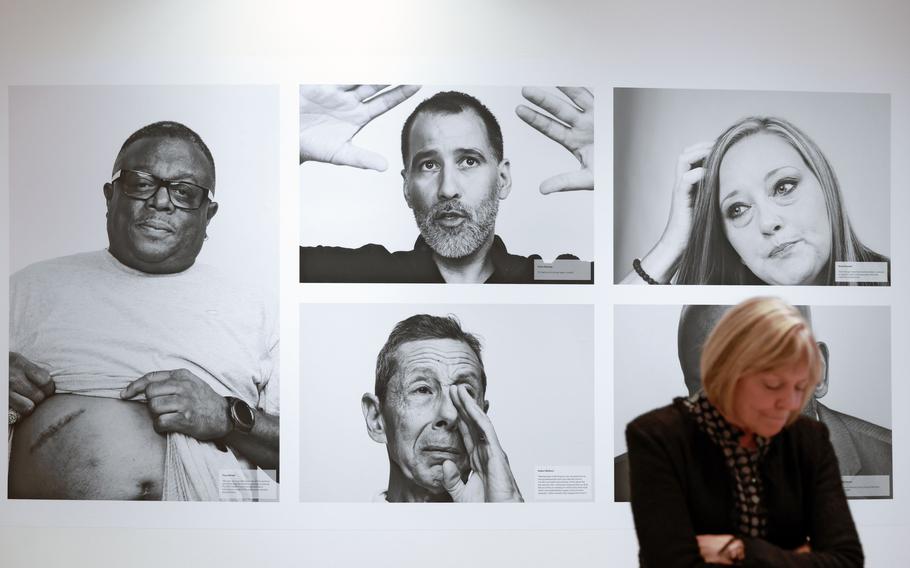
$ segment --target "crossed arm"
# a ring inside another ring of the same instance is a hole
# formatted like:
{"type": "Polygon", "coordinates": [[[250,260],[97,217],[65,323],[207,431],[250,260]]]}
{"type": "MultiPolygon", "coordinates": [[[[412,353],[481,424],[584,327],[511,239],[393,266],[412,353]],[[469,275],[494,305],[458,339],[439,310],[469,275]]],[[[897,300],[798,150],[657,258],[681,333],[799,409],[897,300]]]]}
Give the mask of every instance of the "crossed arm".
{"type": "MultiPolygon", "coordinates": [[[[633,421],[626,431],[629,452],[633,515],[643,561],[649,566],[696,568],[732,564],[722,549],[733,535],[696,535],[691,514],[676,463],[670,452],[668,438],[655,429],[644,428],[633,421]]],[[[806,502],[812,507],[806,514],[810,526],[809,543],[792,550],[784,549],[764,539],[740,537],[744,545],[744,558],[740,565],[758,568],[851,568],[863,565],[863,554],[848,509],[833,449],[825,431],[811,447],[802,450],[813,452],[812,458],[805,461],[814,465],[814,471],[808,476],[813,494],[806,502]]]]}

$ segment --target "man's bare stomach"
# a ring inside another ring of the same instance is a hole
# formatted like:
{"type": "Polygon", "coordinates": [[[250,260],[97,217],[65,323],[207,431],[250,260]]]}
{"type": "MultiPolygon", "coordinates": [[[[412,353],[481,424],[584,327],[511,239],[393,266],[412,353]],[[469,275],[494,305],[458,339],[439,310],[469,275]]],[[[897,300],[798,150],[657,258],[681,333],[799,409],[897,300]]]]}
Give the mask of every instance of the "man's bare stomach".
{"type": "Polygon", "coordinates": [[[156,433],[146,405],[141,403],[112,399],[63,394],[56,394],[40,404],[33,414],[16,424],[11,452],[9,475],[9,498],[65,499],[111,499],[116,500],[161,499],[167,438],[156,433]]]}

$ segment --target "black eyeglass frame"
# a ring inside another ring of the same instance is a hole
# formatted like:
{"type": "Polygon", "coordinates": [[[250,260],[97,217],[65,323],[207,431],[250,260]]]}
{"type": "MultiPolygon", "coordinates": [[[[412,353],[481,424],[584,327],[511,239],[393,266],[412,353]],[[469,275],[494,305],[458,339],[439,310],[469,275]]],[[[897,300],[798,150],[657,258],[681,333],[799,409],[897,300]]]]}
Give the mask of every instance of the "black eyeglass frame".
{"type": "Polygon", "coordinates": [[[120,181],[121,174],[126,173],[133,173],[154,183],[154,189],[144,196],[141,194],[132,194],[126,191],[125,184],[121,183],[119,184],[121,192],[126,196],[130,198],[144,201],[156,195],[158,191],[161,187],[165,187],[170,203],[177,208],[187,210],[198,210],[205,202],[205,197],[208,197],[210,201],[213,201],[214,195],[213,189],[202,186],[198,184],[183,180],[169,180],[157,177],[150,173],[137,170],[126,169],[116,170],[112,176],[110,184],[114,184],[120,181]],[[179,204],[175,201],[172,192],[172,188],[176,185],[185,185],[200,189],[205,192],[199,204],[194,207],[179,204]]]}

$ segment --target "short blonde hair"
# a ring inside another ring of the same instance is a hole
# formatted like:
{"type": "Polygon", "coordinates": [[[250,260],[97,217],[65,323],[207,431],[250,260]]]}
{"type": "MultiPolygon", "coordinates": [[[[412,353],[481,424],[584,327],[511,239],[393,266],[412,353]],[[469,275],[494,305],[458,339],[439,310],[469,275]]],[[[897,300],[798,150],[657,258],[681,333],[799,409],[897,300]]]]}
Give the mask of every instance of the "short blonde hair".
{"type": "Polygon", "coordinates": [[[807,364],[810,382],[806,389],[800,410],[794,411],[788,419],[787,425],[794,422],[813,394],[820,377],[823,364],[821,354],[809,324],[797,309],[780,299],[773,297],[757,297],[745,301],[730,309],[719,321],[707,339],[701,356],[702,386],[709,401],[724,415],[728,417],[732,415],[734,394],[739,380],[746,375],[807,364]]]}

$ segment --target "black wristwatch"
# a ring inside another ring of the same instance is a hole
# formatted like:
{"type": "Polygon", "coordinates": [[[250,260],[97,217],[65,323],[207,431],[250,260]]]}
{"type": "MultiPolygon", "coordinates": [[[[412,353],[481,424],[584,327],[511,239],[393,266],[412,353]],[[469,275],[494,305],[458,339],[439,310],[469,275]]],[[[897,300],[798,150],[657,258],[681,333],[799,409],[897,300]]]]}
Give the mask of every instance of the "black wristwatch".
{"type": "Polygon", "coordinates": [[[249,405],[239,398],[228,396],[226,398],[228,405],[228,417],[232,427],[232,431],[238,431],[244,433],[250,433],[254,426],[255,422],[255,414],[249,405]]]}

